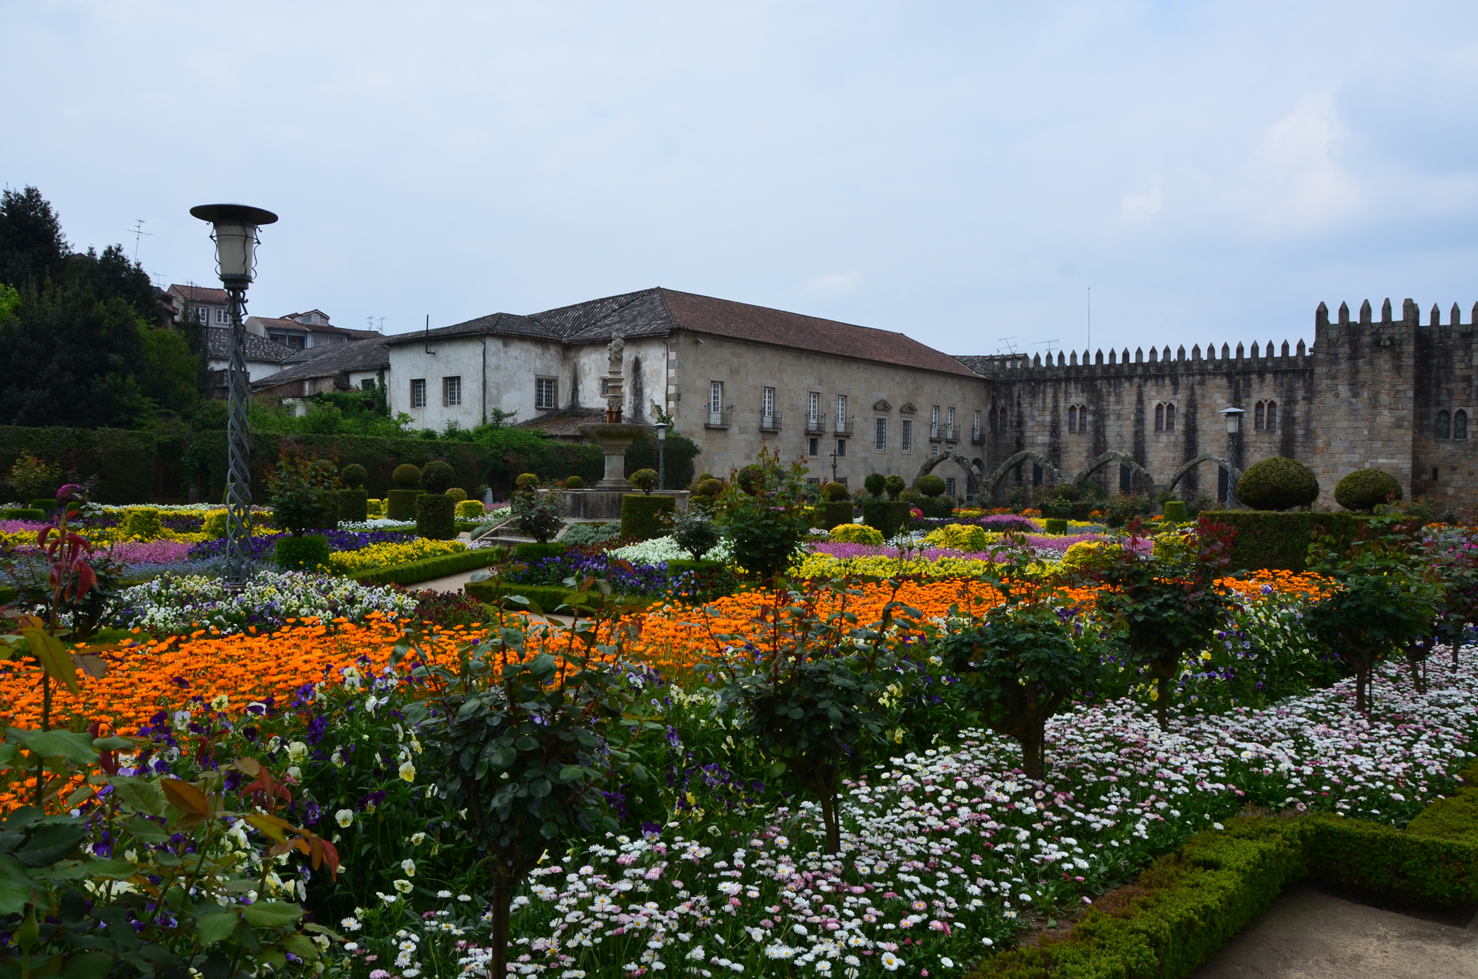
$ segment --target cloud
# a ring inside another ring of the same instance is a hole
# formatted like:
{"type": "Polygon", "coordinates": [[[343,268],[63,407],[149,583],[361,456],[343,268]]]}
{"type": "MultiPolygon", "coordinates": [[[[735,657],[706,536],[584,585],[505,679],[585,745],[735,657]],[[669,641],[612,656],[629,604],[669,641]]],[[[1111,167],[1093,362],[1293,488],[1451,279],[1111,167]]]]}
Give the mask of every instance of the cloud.
{"type": "Polygon", "coordinates": [[[1161,189],[1163,178],[1157,178],[1147,193],[1139,193],[1131,192],[1124,195],[1121,202],[1121,216],[1133,219],[1145,219],[1159,212],[1163,205],[1161,189]]]}
{"type": "Polygon", "coordinates": [[[811,293],[821,295],[844,295],[849,294],[853,291],[860,280],[860,274],[855,271],[841,273],[830,273],[817,276],[809,280],[806,285],[806,290],[811,293]]]}
{"type": "Polygon", "coordinates": [[[1304,94],[1291,113],[1269,126],[1245,167],[1252,207],[1263,223],[1274,230],[1301,233],[1321,231],[1355,214],[1361,207],[1364,197],[1360,184],[1337,160],[1339,146],[1347,132],[1335,108],[1333,90],[1304,94]]]}

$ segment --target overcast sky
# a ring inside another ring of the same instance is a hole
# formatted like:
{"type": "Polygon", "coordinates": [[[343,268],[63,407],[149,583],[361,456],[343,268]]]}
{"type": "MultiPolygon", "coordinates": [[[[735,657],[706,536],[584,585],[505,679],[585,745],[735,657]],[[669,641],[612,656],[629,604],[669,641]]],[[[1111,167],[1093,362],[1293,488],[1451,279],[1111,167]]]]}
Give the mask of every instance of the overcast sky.
{"type": "Polygon", "coordinates": [[[382,320],[387,333],[447,324],[499,310],[523,313],[657,285],[898,330],[952,353],[993,353],[1010,338],[1018,350],[1088,346],[1090,286],[1093,347],[1311,338],[1316,304],[1403,298],[1472,310],[1478,282],[1478,2],[975,2],[357,3],[56,2],[0,0],[0,91],[6,92],[0,183],[37,186],[56,206],[72,245],[136,244],[130,228],[144,219],[137,254],[158,283],[215,281],[207,228],[187,215],[192,204],[232,200],[276,210],[282,221],[264,230],[250,311],[274,316],[318,306],[344,327],[382,320]]]}

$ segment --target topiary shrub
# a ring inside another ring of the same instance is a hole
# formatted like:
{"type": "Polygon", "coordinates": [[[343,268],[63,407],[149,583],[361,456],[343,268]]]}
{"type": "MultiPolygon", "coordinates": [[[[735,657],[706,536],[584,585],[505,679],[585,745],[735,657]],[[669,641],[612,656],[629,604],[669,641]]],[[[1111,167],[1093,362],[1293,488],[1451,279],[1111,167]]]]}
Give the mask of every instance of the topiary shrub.
{"type": "Polygon", "coordinates": [[[899,475],[893,474],[886,477],[884,484],[884,489],[890,499],[896,500],[899,499],[901,494],[907,487],[906,481],[899,475]]]}
{"type": "Polygon", "coordinates": [[[1118,561],[1123,551],[1122,545],[1105,541],[1082,541],[1069,546],[1060,563],[1060,568],[1065,571],[1106,571],[1118,561]]]}
{"type": "Polygon", "coordinates": [[[854,512],[854,506],[848,499],[837,502],[824,502],[816,506],[815,510],[816,516],[815,525],[823,529],[829,529],[840,524],[849,524],[853,522],[854,512]]]}
{"type": "Polygon", "coordinates": [[[418,467],[410,463],[406,463],[396,467],[392,474],[392,481],[396,487],[403,489],[413,489],[420,486],[422,479],[422,472],[418,467]]]}
{"type": "Polygon", "coordinates": [[[46,519],[47,515],[45,511],[33,508],[21,507],[0,509],[0,520],[14,520],[30,522],[40,522],[46,519]]]}
{"type": "Polygon", "coordinates": [[[139,508],[127,512],[124,525],[125,536],[130,539],[146,541],[158,539],[162,534],[159,510],[152,508],[139,508]]]}
{"type": "Polygon", "coordinates": [[[482,501],[467,499],[456,502],[455,515],[458,519],[479,519],[486,515],[486,508],[482,501]]]}
{"type": "Polygon", "coordinates": [[[57,507],[57,501],[51,497],[41,497],[30,501],[29,507],[33,509],[40,509],[49,514],[53,512],[57,507]]]}
{"type": "Polygon", "coordinates": [[[227,530],[227,512],[223,510],[209,511],[204,518],[202,526],[202,532],[213,538],[225,538],[227,530]]]}
{"type": "Polygon", "coordinates": [[[368,475],[367,471],[364,466],[357,464],[351,464],[342,469],[339,478],[343,486],[354,489],[363,487],[368,475]]]}
{"type": "Polygon", "coordinates": [[[530,473],[523,473],[518,476],[515,481],[515,489],[529,491],[536,489],[540,486],[540,479],[536,474],[530,473]]]}
{"type": "Polygon", "coordinates": [[[925,496],[915,504],[920,510],[925,518],[942,519],[947,519],[952,516],[955,508],[955,500],[949,496],[940,495],[932,497],[925,496]]]}
{"type": "Polygon", "coordinates": [[[1065,535],[1068,531],[1066,518],[1048,518],[1044,520],[1044,533],[1051,535],[1065,535]]]}
{"type": "Polygon", "coordinates": [[[699,560],[720,542],[721,536],[719,529],[704,513],[691,509],[679,515],[674,525],[672,535],[676,543],[691,555],[694,560],[699,560]]]}
{"type": "Polygon", "coordinates": [[[946,483],[944,479],[931,473],[917,479],[916,489],[926,498],[935,498],[940,496],[946,491],[946,483]]]}
{"type": "Polygon", "coordinates": [[[840,502],[849,501],[850,496],[846,486],[839,482],[834,481],[826,483],[822,486],[821,491],[822,498],[829,502],[840,502]]]}
{"type": "Polygon", "coordinates": [[[320,535],[308,535],[300,536],[282,535],[276,540],[274,556],[276,562],[283,570],[298,570],[315,571],[325,567],[329,564],[331,549],[327,538],[320,535]]]}
{"type": "Polygon", "coordinates": [[[869,494],[874,497],[881,497],[885,491],[886,479],[882,474],[874,472],[866,477],[864,481],[864,487],[869,494]]]}
{"type": "Polygon", "coordinates": [[[713,477],[709,477],[699,481],[698,486],[698,493],[705,496],[716,497],[723,491],[723,485],[721,481],[713,477]]]}
{"type": "Polygon", "coordinates": [[[748,495],[755,495],[758,481],[762,475],[762,471],[759,466],[752,464],[744,467],[737,473],[737,481],[741,489],[748,495]]]}
{"type": "Polygon", "coordinates": [[[1075,502],[1079,500],[1083,497],[1083,492],[1081,488],[1073,483],[1061,483],[1056,486],[1053,491],[1053,498],[1075,502]]]}
{"type": "Polygon", "coordinates": [[[1366,468],[1352,472],[1339,481],[1335,490],[1335,499],[1344,508],[1355,511],[1372,511],[1375,506],[1386,503],[1393,494],[1398,501],[1402,495],[1400,484],[1393,476],[1378,469],[1366,468]]]}
{"type": "Polygon", "coordinates": [[[573,475],[566,478],[564,484],[564,488],[569,490],[584,489],[585,485],[584,479],[577,475],[573,475]]]}
{"type": "Polygon", "coordinates": [[[635,471],[628,477],[633,486],[645,495],[649,495],[657,486],[659,476],[656,471],[648,468],[643,468],[635,471]]]}
{"type": "Polygon", "coordinates": [[[985,550],[990,545],[986,530],[978,524],[950,524],[931,531],[925,536],[925,542],[931,546],[972,552],[985,550]]]}
{"type": "Polygon", "coordinates": [[[699,474],[696,481],[699,485],[706,481],[715,479],[714,475],[710,473],[705,472],[699,474]]]}
{"type": "Polygon", "coordinates": [[[1188,513],[1186,505],[1183,501],[1176,499],[1168,500],[1163,504],[1163,515],[1167,521],[1172,521],[1177,523],[1184,522],[1188,519],[1188,513]]]}
{"type": "Polygon", "coordinates": [[[433,460],[426,465],[421,471],[421,485],[428,493],[444,494],[453,484],[455,480],[455,472],[450,465],[443,461],[433,460]]]}
{"type": "Polygon", "coordinates": [[[385,503],[385,517],[392,520],[407,521],[416,519],[416,500],[425,493],[419,489],[396,488],[388,491],[385,503]]]}
{"type": "Polygon", "coordinates": [[[456,501],[442,493],[424,493],[416,498],[416,534],[423,538],[435,540],[450,540],[456,538],[455,515],[456,501]]]}
{"type": "Polygon", "coordinates": [[[1274,455],[1249,467],[1238,480],[1235,493],[1238,501],[1253,509],[1278,511],[1311,504],[1319,497],[1320,487],[1316,477],[1310,468],[1292,459],[1274,455]]]}
{"type": "Polygon", "coordinates": [[[834,527],[830,530],[830,540],[839,542],[860,544],[872,546],[881,546],[884,542],[884,537],[878,529],[864,524],[858,524],[847,522],[834,527]]]}
{"type": "Polygon", "coordinates": [[[882,500],[864,500],[861,505],[864,524],[877,530],[882,536],[884,541],[892,539],[908,524],[910,507],[907,502],[884,499],[882,500]]]}
{"type": "Polygon", "coordinates": [[[465,490],[460,487],[452,486],[444,491],[444,494],[459,503],[467,500],[468,496],[465,490]]]}
{"type": "Polygon", "coordinates": [[[369,519],[367,490],[362,487],[342,488],[336,491],[338,506],[338,518],[342,521],[360,522],[369,519]]]}
{"type": "Polygon", "coordinates": [[[642,494],[623,494],[621,510],[621,536],[646,540],[667,535],[667,522],[663,516],[669,517],[676,512],[676,499],[671,496],[654,496],[642,494]]]}

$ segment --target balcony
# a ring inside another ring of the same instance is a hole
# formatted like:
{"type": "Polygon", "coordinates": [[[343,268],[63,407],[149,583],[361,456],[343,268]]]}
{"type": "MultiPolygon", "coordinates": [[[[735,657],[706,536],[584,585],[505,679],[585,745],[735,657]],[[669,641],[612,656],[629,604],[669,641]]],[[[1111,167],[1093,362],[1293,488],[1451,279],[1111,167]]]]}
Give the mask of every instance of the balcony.
{"type": "Polygon", "coordinates": [[[759,430],[762,432],[779,432],[781,429],[781,414],[774,411],[767,413],[762,410],[760,415],[759,430]]]}
{"type": "Polygon", "coordinates": [[[932,441],[937,441],[940,439],[941,427],[937,424],[931,424],[929,428],[929,439],[932,441]]]}
{"type": "Polygon", "coordinates": [[[855,416],[850,416],[843,417],[838,417],[836,421],[835,435],[843,437],[853,436],[855,427],[855,416]]]}
{"type": "Polygon", "coordinates": [[[825,433],[825,419],[820,417],[807,416],[805,429],[806,435],[820,435],[825,433]]]}
{"type": "Polygon", "coordinates": [[[949,442],[953,442],[956,441],[955,427],[949,425],[946,429],[945,440],[949,442]]]}
{"type": "Polygon", "coordinates": [[[717,411],[709,410],[705,424],[706,429],[724,430],[731,427],[733,408],[726,406],[717,411]]]}
{"type": "Polygon", "coordinates": [[[978,428],[972,431],[971,443],[978,445],[983,444],[985,440],[983,431],[978,428]]]}

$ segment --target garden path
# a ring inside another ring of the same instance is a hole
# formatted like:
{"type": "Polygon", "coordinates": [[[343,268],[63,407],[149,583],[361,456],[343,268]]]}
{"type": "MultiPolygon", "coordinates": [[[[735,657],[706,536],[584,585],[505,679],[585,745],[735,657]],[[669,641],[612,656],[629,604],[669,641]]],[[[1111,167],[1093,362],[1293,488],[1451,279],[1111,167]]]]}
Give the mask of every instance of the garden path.
{"type": "Polygon", "coordinates": [[[1418,917],[1354,903],[1305,886],[1289,888],[1259,917],[1194,974],[1192,979],[1478,979],[1478,915],[1467,922],[1438,914],[1418,917]]]}

